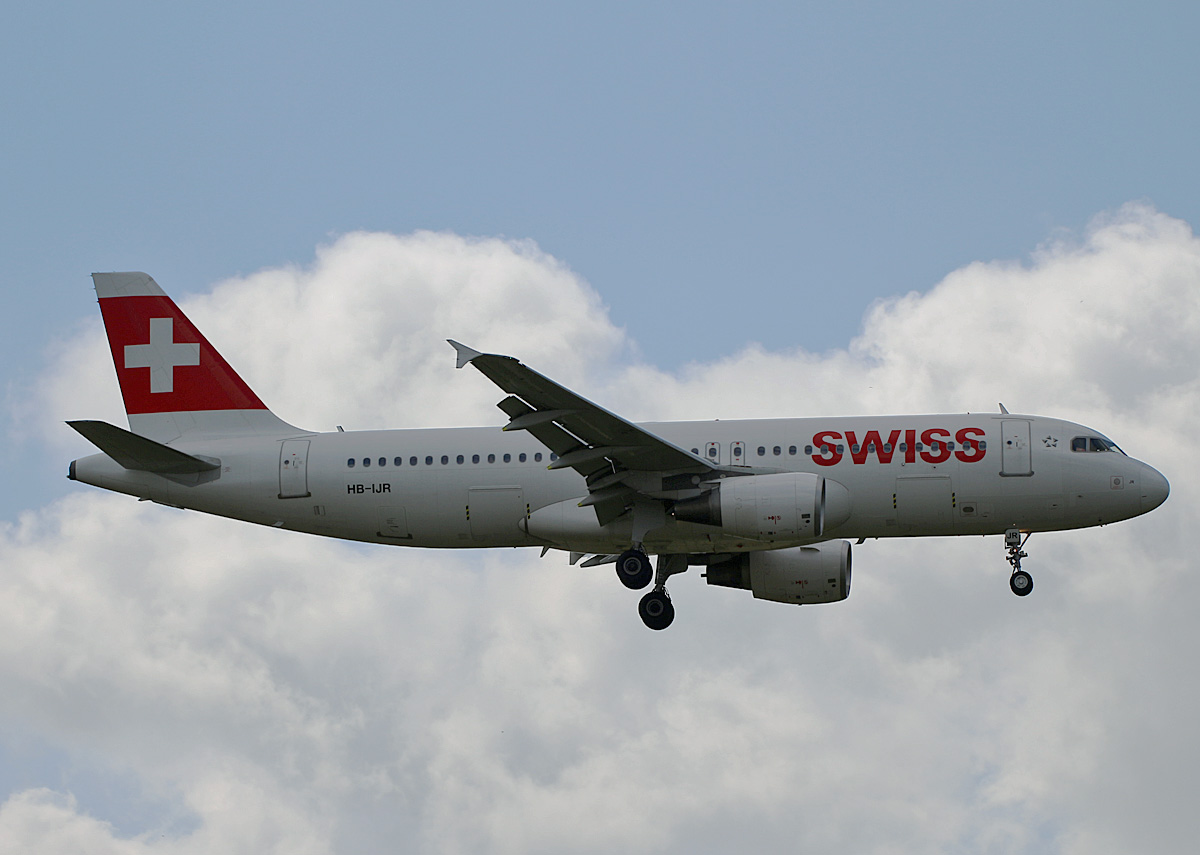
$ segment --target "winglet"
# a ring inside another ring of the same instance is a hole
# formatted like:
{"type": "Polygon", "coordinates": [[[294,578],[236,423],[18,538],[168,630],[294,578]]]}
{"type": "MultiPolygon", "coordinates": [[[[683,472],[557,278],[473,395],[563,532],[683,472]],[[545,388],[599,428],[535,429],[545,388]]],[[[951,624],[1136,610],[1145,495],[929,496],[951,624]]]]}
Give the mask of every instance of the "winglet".
{"type": "Polygon", "coordinates": [[[456,349],[457,359],[456,368],[461,369],[477,357],[483,355],[482,353],[453,340],[446,340],[456,349]]]}

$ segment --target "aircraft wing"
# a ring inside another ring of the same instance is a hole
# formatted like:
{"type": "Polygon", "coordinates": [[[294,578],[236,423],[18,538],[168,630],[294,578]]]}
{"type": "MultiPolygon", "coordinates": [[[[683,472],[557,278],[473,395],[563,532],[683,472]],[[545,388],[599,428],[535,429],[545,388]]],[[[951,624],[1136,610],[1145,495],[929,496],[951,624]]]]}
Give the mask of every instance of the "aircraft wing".
{"type": "Polygon", "coordinates": [[[549,469],[573,468],[587,480],[589,495],[582,504],[595,506],[601,526],[620,515],[641,491],[631,483],[636,472],[669,475],[689,473],[708,474],[717,470],[710,462],[602,408],[508,356],[482,353],[450,340],[458,355],[457,368],[471,364],[511,396],[497,404],[511,419],[503,430],[527,430],[559,458],[550,463],[549,469]]]}

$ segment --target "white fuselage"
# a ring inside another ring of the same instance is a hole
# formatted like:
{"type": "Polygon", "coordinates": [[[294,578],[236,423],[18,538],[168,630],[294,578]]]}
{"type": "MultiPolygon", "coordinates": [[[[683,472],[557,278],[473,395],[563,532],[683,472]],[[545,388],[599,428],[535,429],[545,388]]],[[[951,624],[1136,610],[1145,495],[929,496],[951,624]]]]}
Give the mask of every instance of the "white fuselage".
{"type": "MultiPolygon", "coordinates": [[[[220,469],[206,477],[161,475],[125,469],[102,453],[74,462],[72,478],[161,503],[271,526],[360,541],[440,548],[548,545],[583,552],[619,552],[630,544],[630,520],[599,526],[593,508],[576,506],[589,493],[582,477],[570,469],[547,470],[551,454],[527,433],[483,427],[469,428],[257,435],[181,440],[171,445],[192,455],[220,459],[220,469]]],[[[1107,524],[1140,515],[1166,498],[1166,481],[1155,469],[1120,452],[1072,450],[1073,439],[1103,436],[1088,428],[1056,419],[1007,413],[652,423],[643,428],[718,465],[749,473],[810,472],[823,476],[836,488],[842,514],[818,539],[1003,533],[1012,527],[1034,532],[1107,524]]],[[[788,546],[729,535],[713,526],[675,521],[669,517],[644,538],[650,552],[729,552],[788,546]]],[[[658,475],[656,483],[638,485],[647,494],[667,499],[685,499],[703,486],[658,475]]]]}

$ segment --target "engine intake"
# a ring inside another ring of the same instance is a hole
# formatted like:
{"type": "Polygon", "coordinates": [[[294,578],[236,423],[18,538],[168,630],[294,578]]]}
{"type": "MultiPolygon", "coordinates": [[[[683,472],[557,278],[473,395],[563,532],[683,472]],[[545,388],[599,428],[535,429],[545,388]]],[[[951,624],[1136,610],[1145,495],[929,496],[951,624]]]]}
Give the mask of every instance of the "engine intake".
{"type": "Polygon", "coordinates": [[[724,480],[707,493],[677,502],[672,510],[676,520],[720,527],[729,533],[746,538],[768,542],[801,540],[822,537],[826,521],[826,478],[810,473],[780,473],[774,474],[737,477],[724,480]]]}
{"type": "Polygon", "coordinates": [[[771,551],[743,553],[723,562],[709,565],[706,575],[707,584],[751,590],[755,598],[795,604],[816,604],[842,601],[849,596],[851,583],[852,551],[849,541],[839,540],[812,545],[771,551]]]}

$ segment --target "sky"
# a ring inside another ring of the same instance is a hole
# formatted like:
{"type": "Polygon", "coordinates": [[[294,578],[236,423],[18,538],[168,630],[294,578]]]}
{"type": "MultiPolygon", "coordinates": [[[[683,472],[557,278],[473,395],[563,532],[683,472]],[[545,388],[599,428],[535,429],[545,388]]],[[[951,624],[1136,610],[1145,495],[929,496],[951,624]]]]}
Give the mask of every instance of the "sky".
{"type": "Polygon", "coordinates": [[[0,849],[42,852],[713,851],[1186,852],[1200,830],[1190,807],[1200,698],[1189,676],[1200,636],[1185,604],[1195,600],[1192,417],[1200,400],[1200,190],[1194,150],[1197,11],[1179,4],[765,4],[517,5],[215,4],[188,10],[138,2],[10,9],[0,33],[1,360],[6,421],[0,549],[0,849]],[[629,419],[673,419],[1012,409],[1092,424],[1172,480],[1172,498],[1150,516],[1102,529],[1036,536],[1030,543],[1034,596],[1011,597],[999,538],[874,542],[856,548],[853,595],[840,605],[793,608],[707,588],[693,572],[673,581],[676,624],[651,636],[609,568],[572,569],[558,553],[405,551],[324,541],[156,507],[66,481],[66,462],[90,451],[64,419],[124,419],[88,274],[95,270],[147,270],[282,418],[317,430],[502,423],[495,387],[454,365],[446,337],[516,356],[629,419]]]}

